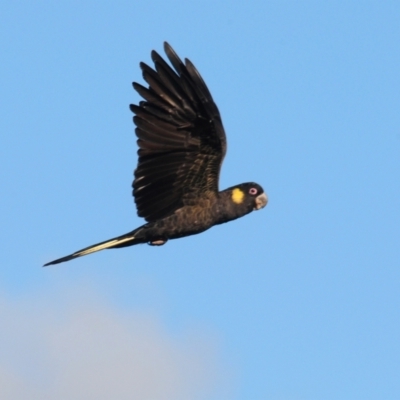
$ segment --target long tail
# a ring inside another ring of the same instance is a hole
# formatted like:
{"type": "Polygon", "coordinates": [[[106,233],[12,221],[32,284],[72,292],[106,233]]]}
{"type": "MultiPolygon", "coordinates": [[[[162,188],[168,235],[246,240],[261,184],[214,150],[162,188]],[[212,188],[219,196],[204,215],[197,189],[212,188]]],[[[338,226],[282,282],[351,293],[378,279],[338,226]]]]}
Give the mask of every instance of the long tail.
{"type": "Polygon", "coordinates": [[[131,232],[96,244],[85,248],[73,253],[69,255],[55,260],[48,263],[44,264],[44,267],[47,266],[64,262],[68,261],[72,259],[93,253],[105,249],[116,248],[128,246],[146,242],[140,234],[143,228],[141,227],[131,232]]]}

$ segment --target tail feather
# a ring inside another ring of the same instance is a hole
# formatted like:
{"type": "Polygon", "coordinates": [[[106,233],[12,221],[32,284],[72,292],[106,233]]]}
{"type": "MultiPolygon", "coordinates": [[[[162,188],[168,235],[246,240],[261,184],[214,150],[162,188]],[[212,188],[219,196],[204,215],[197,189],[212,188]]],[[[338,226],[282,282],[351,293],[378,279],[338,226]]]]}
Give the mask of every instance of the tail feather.
{"type": "Polygon", "coordinates": [[[137,235],[139,233],[139,229],[129,233],[106,241],[98,243],[80,250],[69,255],[55,260],[48,263],[44,264],[44,267],[68,261],[72,259],[93,253],[101,250],[119,247],[123,247],[141,243],[144,243],[143,239],[138,238],[137,235]]]}

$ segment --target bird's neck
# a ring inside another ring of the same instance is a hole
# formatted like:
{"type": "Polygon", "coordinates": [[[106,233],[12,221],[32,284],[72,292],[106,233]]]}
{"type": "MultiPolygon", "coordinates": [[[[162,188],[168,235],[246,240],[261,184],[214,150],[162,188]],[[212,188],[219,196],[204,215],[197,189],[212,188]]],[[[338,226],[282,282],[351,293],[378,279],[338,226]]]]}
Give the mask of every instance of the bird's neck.
{"type": "Polygon", "coordinates": [[[220,224],[234,220],[241,217],[248,213],[252,210],[247,210],[244,204],[239,204],[235,203],[232,199],[232,190],[227,190],[219,193],[218,199],[213,207],[213,211],[216,220],[216,224],[220,224]]]}

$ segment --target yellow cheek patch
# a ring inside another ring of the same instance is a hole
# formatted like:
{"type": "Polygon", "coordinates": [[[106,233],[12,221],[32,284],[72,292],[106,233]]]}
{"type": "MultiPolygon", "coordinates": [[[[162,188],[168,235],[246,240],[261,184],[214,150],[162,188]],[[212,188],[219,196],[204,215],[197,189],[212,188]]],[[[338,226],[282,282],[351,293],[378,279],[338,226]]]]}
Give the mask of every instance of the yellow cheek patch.
{"type": "Polygon", "coordinates": [[[238,204],[242,203],[245,195],[243,191],[241,189],[237,188],[234,188],[232,192],[232,197],[231,197],[234,203],[238,204]]]}

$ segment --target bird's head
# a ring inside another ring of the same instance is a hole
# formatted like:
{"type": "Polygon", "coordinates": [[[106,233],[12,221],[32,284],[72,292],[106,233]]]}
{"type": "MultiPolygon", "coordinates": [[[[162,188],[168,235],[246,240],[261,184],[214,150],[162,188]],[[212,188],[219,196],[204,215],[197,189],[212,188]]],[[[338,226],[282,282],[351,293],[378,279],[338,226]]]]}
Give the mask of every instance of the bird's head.
{"type": "Polygon", "coordinates": [[[266,206],[268,198],[262,187],[259,184],[252,182],[244,183],[229,188],[221,192],[223,204],[224,204],[224,216],[222,219],[223,222],[241,217],[255,210],[258,210],[266,206]]]}
{"type": "Polygon", "coordinates": [[[244,207],[250,211],[258,210],[266,206],[268,201],[268,198],[262,187],[258,184],[253,182],[243,183],[234,187],[227,189],[231,191],[231,199],[233,203],[238,205],[244,207]]]}

